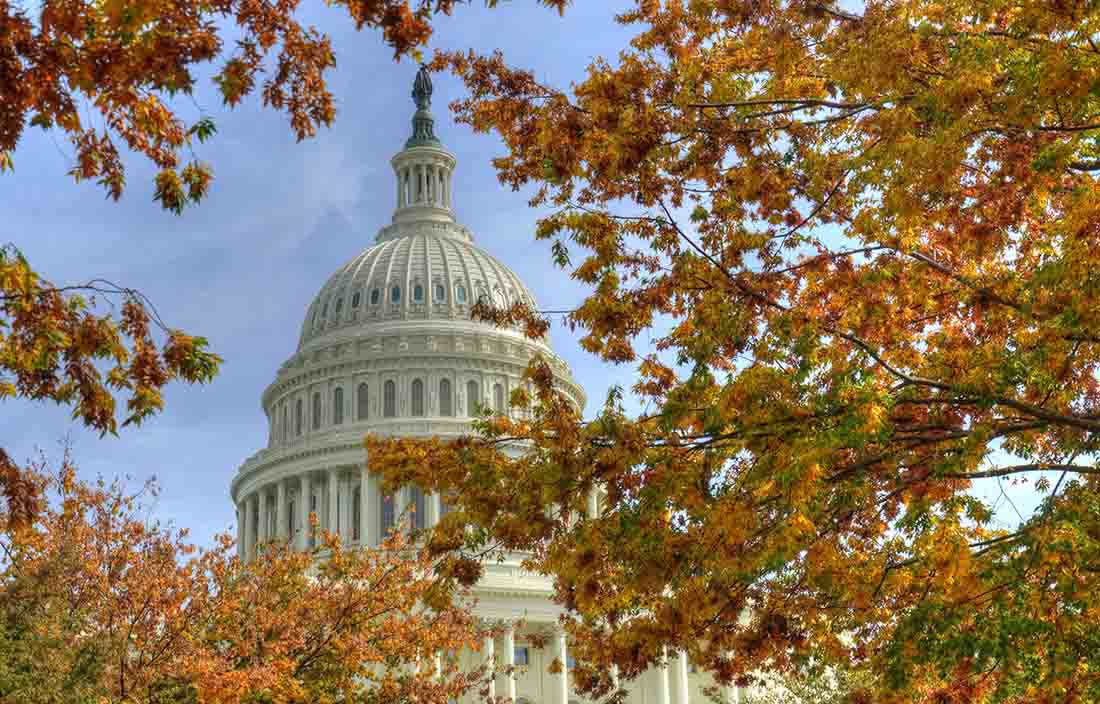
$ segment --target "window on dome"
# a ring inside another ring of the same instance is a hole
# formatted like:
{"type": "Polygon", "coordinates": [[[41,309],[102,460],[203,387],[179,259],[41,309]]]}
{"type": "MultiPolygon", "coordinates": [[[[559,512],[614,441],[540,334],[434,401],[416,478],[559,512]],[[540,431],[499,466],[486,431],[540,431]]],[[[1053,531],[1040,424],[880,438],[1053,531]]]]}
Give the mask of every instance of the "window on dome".
{"type": "Polygon", "coordinates": [[[439,415],[448,417],[453,415],[453,402],[451,390],[451,382],[447,379],[441,379],[439,386],[439,415]]]}
{"type": "Polygon", "coordinates": [[[369,407],[369,392],[367,383],[360,383],[357,390],[357,418],[359,421],[368,419],[369,407]]]}
{"type": "Polygon", "coordinates": [[[422,285],[416,284],[414,288],[414,292],[413,297],[415,302],[422,302],[424,298],[424,290],[422,285]]]}
{"type": "Polygon", "coordinates": [[[420,487],[414,485],[409,487],[409,509],[412,513],[411,517],[412,527],[414,530],[421,531],[425,529],[427,524],[426,520],[427,516],[426,499],[424,492],[420,487]]]}
{"type": "Polygon", "coordinates": [[[289,434],[288,411],[285,402],[281,406],[282,426],[282,438],[283,442],[287,442],[289,434]]]}
{"type": "Polygon", "coordinates": [[[390,297],[391,303],[395,304],[400,302],[401,298],[401,292],[400,287],[395,285],[391,288],[390,297]]]}
{"type": "Polygon", "coordinates": [[[504,414],[504,390],[502,384],[495,384],[493,388],[493,395],[494,411],[499,414],[504,414]]]}
{"type": "Polygon", "coordinates": [[[296,514],[295,509],[295,502],[293,498],[289,499],[287,517],[287,535],[293,539],[295,532],[295,518],[296,514]]]}
{"type": "Polygon", "coordinates": [[[334,313],[339,314],[342,309],[343,298],[341,297],[336,300],[334,313]]]}
{"type": "Polygon", "coordinates": [[[355,487],[352,492],[352,539],[356,541],[361,541],[361,536],[360,526],[361,520],[361,487],[355,487]]]}
{"type": "Polygon", "coordinates": [[[380,508],[381,530],[382,535],[386,536],[394,529],[395,521],[395,497],[391,494],[381,496],[380,500],[381,504],[380,508]]]}
{"type": "Polygon", "coordinates": [[[419,417],[425,415],[424,402],[424,386],[423,381],[419,379],[415,379],[412,383],[411,388],[411,412],[412,416],[419,417]]]}
{"type": "Polygon", "coordinates": [[[378,305],[380,301],[380,289],[376,288],[371,291],[371,305],[378,305]]]}
{"type": "Polygon", "coordinates": [[[312,428],[317,431],[321,425],[321,410],[322,406],[321,399],[321,394],[318,392],[314,392],[312,400],[312,428]]]}
{"type": "Polygon", "coordinates": [[[396,417],[396,389],[394,380],[387,380],[384,385],[384,400],[383,417],[396,417]]]}
{"type": "Polygon", "coordinates": [[[480,384],[475,380],[467,381],[467,416],[474,416],[480,413],[481,402],[480,393],[480,384]]]}
{"type": "Polygon", "coordinates": [[[446,297],[446,291],[445,287],[441,284],[437,283],[434,287],[434,297],[437,302],[441,302],[445,301],[446,297]]]}
{"type": "Polygon", "coordinates": [[[351,304],[352,308],[358,308],[360,304],[361,300],[361,292],[356,291],[353,295],[351,304]]]}
{"type": "Polygon", "coordinates": [[[301,398],[296,399],[295,412],[295,423],[296,435],[301,435],[303,428],[303,402],[301,398]]]}
{"type": "Polygon", "coordinates": [[[340,387],[336,387],[333,392],[333,423],[338,425],[343,423],[343,406],[344,398],[343,389],[340,387]]]}
{"type": "Polygon", "coordinates": [[[318,315],[318,311],[315,307],[312,314],[311,325],[316,326],[317,319],[318,315]]]}
{"type": "Polygon", "coordinates": [[[467,303],[467,291],[464,285],[458,284],[456,287],[456,299],[458,303],[463,304],[467,303]]]}
{"type": "Polygon", "coordinates": [[[321,317],[323,318],[327,317],[328,306],[328,302],[327,301],[323,304],[322,308],[321,317]]]}

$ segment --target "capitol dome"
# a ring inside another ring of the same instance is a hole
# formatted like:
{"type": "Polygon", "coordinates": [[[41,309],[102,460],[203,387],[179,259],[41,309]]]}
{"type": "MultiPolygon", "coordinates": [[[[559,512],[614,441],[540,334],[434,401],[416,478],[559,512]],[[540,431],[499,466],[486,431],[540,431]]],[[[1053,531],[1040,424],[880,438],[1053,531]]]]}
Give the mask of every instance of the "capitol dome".
{"type": "Polygon", "coordinates": [[[427,525],[443,510],[412,486],[386,504],[378,493],[379,481],[369,474],[363,440],[366,435],[454,437],[470,433],[472,420],[485,412],[512,414],[507,402],[532,359],[539,356],[553,367],[559,387],[583,409],[585,397],[564,361],[552,351],[547,339],[529,339],[519,330],[471,319],[473,304],[482,299],[504,306],[518,301],[535,307],[531,292],[511,269],[475,244],[473,234],[458,222],[453,206],[452,178],[458,161],[436,137],[430,107],[431,84],[426,70],[417,75],[412,135],[392,160],[395,206],[391,222],[382,227],[371,244],[331,275],[306,309],[296,350],[280,367],[260,398],[268,423],[268,444],[242,463],[229,488],[240,515],[240,549],[246,557],[264,540],[281,536],[309,546],[308,515],[315,512],[323,526],[351,544],[377,545],[398,515],[411,508],[419,525],[427,525]]]}
{"type": "MultiPolygon", "coordinates": [[[[582,409],[586,398],[563,360],[554,353],[546,339],[530,340],[520,332],[471,319],[472,304],[483,298],[504,305],[519,301],[534,306],[534,298],[515,272],[475,244],[472,234],[457,221],[452,202],[452,178],[457,160],[436,138],[430,108],[431,81],[422,67],[414,84],[413,134],[392,161],[396,185],[394,218],[375,236],[375,242],[335,271],[306,309],[296,350],[280,367],[260,399],[268,424],[268,444],[241,464],[229,487],[237,512],[238,550],[243,560],[251,560],[268,540],[283,539],[302,551],[319,547],[309,517],[350,547],[377,547],[389,531],[428,528],[449,510],[442,498],[410,484],[387,496],[362,443],[367,433],[403,437],[455,437],[470,433],[472,420],[483,413],[512,414],[507,402],[533,357],[539,356],[553,368],[558,387],[582,409]]],[[[557,624],[562,609],[550,599],[554,586],[547,576],[526,571],[522,555],[510,554],[484,565],[484,574],[475,589],[478,618],[504,625],[502,634],[487,637],[480,652],[466,651],[449,655],[471,670],[498,657],[505,671],[487,686],[517,704],[585,704],[571,691],[567,637],[557,624]],[[547,631],[556,635],[546,644],[547,631]]],[[[686,653],[682,653],[628,686],[628,704],[688,704],[705,701],[711,681],[689,671],[686,653]]],[[[586,511],[594,516],[602,509],[599,490],[589,496],[586,511]]],[[[456,704],[475,704],[473,696],[465,696],[456,704]]]]}
{"type": "Polygon", "coordinates": [[[456,322],[469,324],[471,306],[482,297],[503,306],[519,301],[536,308],[533,296],[516,274],[488,253],[473,244],[470,232],[454,222],[395,223],[382,229],[375,244],[354,257],[329,278],[309,307],[301,331],[299,350],[323,346],[343,337],[363,335],[380,326],[392,329],[405,323],[420,327],[429,322],[452,328],[456,322]]]}

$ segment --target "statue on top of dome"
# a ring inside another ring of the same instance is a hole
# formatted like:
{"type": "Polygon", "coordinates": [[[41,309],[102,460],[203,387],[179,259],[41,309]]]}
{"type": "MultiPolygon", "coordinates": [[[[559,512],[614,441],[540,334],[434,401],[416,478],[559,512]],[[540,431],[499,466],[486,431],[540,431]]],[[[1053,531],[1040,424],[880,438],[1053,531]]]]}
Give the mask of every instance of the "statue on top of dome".
{"type": "Polygon", "coordinates": [[[418,110],[429,110],[431,103],[431,97],[433,89],[430,75],[425,64],[421,64],[414,80],[412,95],[418,110]]]}
{"type": "Polygon", "coordinates": [[[430,113],[431,97],[433,90],[430,74],[426,65],[421,64],[414,80],[412,95],[417,108],[412,121],[413,133],[406,143],[406,148],[418,146],[439,146],[439,141],[434,134],[434,119],[430,113]]]}

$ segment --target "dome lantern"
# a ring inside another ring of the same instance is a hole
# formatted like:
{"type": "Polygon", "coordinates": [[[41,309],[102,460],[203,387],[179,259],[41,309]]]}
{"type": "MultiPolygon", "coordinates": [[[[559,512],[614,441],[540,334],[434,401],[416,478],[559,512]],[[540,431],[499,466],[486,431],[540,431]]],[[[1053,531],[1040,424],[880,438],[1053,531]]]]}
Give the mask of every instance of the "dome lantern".
{"type": "Polygon", "coordinates": [[[432,90],[430,74],[423,64],[418,71],[413,86],[412,97],[417,108],[412,119],[413,135],[405,142],[405,148],[391,159],[396,179],[396,208],[393,215],[393,223],[408,223],[421,221],[456,222],[452,206],[452,177],[457,161],[454,155],[445,148],[434,133],[434,119],[430,111],[432,90]]]}

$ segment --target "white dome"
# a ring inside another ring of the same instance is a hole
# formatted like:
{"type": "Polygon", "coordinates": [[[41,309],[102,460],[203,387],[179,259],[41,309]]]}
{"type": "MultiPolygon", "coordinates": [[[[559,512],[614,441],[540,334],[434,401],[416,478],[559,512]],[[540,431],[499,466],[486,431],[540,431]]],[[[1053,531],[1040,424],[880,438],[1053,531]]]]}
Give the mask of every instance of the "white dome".
{"type": "Polygon", "coordinates": [[[333,337],[344,338],[370,336],[380,326],[390,330],[404,321],[421,327],[427,321],[469,321],[471,306],[483,296],[500,306],[519,301],[535,308],[533,296],[517,275],[495,258],[472,243],[470,234],[465,228],[452,222],[396,222],[379,232],[377,243],[355,256],[329,278],[307,310],[299,341],[299,351],[323,346],[333,337]]]}

